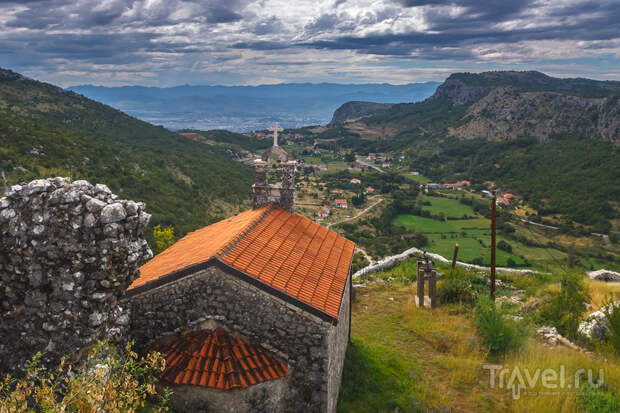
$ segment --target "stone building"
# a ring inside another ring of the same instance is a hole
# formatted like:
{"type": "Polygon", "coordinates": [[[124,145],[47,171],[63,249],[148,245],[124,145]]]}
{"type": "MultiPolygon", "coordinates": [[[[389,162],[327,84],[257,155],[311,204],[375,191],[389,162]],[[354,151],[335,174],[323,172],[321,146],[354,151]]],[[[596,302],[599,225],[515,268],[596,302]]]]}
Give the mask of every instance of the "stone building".
{"type": "Polygon", "coordinates": [[[355,244],[295,212],[295,165],[286,160],[279,164],[283,171],[283,184],[279,186],[267,183],[266,162],[257,161],[253,209],[190,233],[143,266],[140,277],[131,284],[121,304],[131,310],[131,333],[143,349],[154,348],[166,354],[167,366],[161,380],[173,388],[172,406],[180,411],[195,412],[335,412],[343,365],[350,332],[351,306],[351,264],[355,244]]]}

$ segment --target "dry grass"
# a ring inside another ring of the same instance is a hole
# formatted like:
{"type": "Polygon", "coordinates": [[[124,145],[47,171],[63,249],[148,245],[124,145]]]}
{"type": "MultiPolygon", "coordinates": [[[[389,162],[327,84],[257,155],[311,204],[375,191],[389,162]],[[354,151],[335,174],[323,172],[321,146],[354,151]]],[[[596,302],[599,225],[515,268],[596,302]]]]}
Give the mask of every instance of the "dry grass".
{"type": "MultiPolygon", "coordinates": [[[[487,352],[470,320],[470,308],[457,306],[444,306],[431,310],[417,308],[414,303],[415,286],[399,284],[396,280],[394,284],[376,284],[360,290],[353,308],[352,335],[354,347],[363,349],[365,359],[378,363],[387,375],[375,380],[372,389],[363,388],[354,397],[342,390],[339,408],[339,412],[356,412],[394,411],[396,405],[403,411],[411,411],[411,400],[417,400],[421,406],[430,408],[449,407],[452,412],[580,412],[580,397],[574,389],[567,386],[574,383],[575,371],[592,369],[594,378],[599,377],[599,369],[603,369],[605,383],[612,392],[620,388],[620,360],[585,354],[563,347],[550,348],[533,338],[528,339],[524,347],[492,363],[499,363],[511,373],[517,366],[526,381],[525,368],[533,376],[537,369],[552,369],[558,373],[564,369],[566,379],[564,388],[551,389],[542,387],[542,377],[539,376],[534,386],[521,393],[517,400],[505,387],[490,387],[490,372],[483,367],[488,363],[487,352]],[[363,395],[373,391],[372,400],[363,395]]],[[[620,285],[589,283],[594,302],[600,303],[606,292],[620,290],[620,285]]],[[[358,386],[366,379],[349,372],[344,379],[358,386]]],[[[587,390],[587,373],[580,381],[582,391],[587,390]]],[[[556,291],[560,286],[550,285],[541,291],[556,291]]],[[[352,367],[345,364],[345,372],[352,367]]]]}
{"type": "Polygon", "coordinates": [[[542,387],[542,379],[538,379],[535,387],[528,390],[528,394],[522,394],[519,399],[509,401],[509,411],[516,412],[540,413],[557,412],[576,413],[582,411],[578,402],[578,392],[588,390],[586,373],[579,381],[579,388],[575,389],[575,373],[581,369],[587,371],[591,369],[593,379],[599,378],[599,371],[602,370],[605,384],[612,389],[617,389],[620,384],[620,360],[612,360],[585,354],[563,347],[548,348],[532,340],[522,350],[508,357],[504,364],[507,368],[518,366],[523,374],[526,367],[530,373],[530,377],[534,376],[536,369],[552,369],[560,374],[563,368],[565,380],[563,388],[559,379],[555,382],[558,387],[554,389],[542,387]]]}
{"type": "Polygon", "coordinates": [[[620,295],[620,283],[614,282],[605,282],[588,280],[586,283],[590,291],[592,308],[590,309],[589,313],[593,312],[601,308],[610,296],[614,296],[616,300],[620,295]]]}

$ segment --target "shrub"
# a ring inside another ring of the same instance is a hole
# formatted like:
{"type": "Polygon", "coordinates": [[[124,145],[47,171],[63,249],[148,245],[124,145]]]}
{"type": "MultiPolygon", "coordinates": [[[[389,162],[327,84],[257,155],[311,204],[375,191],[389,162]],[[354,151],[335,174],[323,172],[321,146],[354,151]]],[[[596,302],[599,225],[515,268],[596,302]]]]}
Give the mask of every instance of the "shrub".
{"type": "Polygon", "coordinates": [[[620,355],[620,302],[614,302],[612,297],[609,297],[604,304],[603,311],[606,319],[607,333],[607,339],[613,350],[618,355],[620,355]]]}
{"type": "Polygon", "coordinates": [[[503,240],[500,240],[497,245],[498,250],[499,249],[507,252],[510,253],[512,252],[512,246],[507,242],[503,240]]]}
{"type": "Polygon", "coordinates": [[[497,309],[494,302],[487,296],[483,294],[477,299],[474,315],[474,322],[484,343],[489,349],[491,355],[496,356],[504,354],[509,351],[520,347],[525,340],[525,332],[522,326],[515,321],[504,317],[501,311],[497,309]]]}
{"type": "MultiPolygon", "coordinates": [[[[145,405],[146,397],[156,395],[155,384],[157,380],[156,376],[164,369],[165,361],[159,353],[153,352],[144,358],[139,358],[131,349],[130,343],[122,353],[113,347],[100,342],[92,348],[83,367],[78,370],[73,370],[72,366],[63,360],[56,371],[50,371],[40,365],[41,354],[36,354],[28,364],[20,380],[9,375],[0,382],[0,412],[22,413],[35,411],[48,412],[87,413],[93,412],[128,413],[136,412],[145,405]]],[[[165,405],[170,395],[168,389],[160,399],[158,404],[151,406],[151,412],[167,411],[165,405]]]]}
{"type": "Polygon", "coordinates": [[[590,299],[589,293],[586,286],[584,285],[582,276],[572,273],[564,273],[560,282],[561,288],[560,292],[552,297],[551,301],[541,308],[540,317],[544,322],[550,323],[557,328],[560,333],[571,339],[575,339],[578,334],[578,326],[587,308],[587,304],[590,299]]]}
{"type": "Polygon", "coordinates": [[[469,272],[463,272],[459,269],[447,271],[445,278],[440,284],[438,290],[438,297],[441,303],[464,303],[473,304],[476,300],[481,289],[485,288],[485,281],[484,277],[477,276],[477,274],[469,272]]]}
{"type": "Polygon", "coordinates": [[[620,398],[618,395],[599,389],[591,389],[580,394],[579,400],[579,404],[582,410],[581,411],[585,413],[615,413],[620,411],[620,398]]]}
{"type": "Polygon", "coordinates": [[[476,265],[480,265],[480,266],[484,265],[483,258],[481,257],[477,257],[473,259],[472,260],[472,264],[476,265]]]}

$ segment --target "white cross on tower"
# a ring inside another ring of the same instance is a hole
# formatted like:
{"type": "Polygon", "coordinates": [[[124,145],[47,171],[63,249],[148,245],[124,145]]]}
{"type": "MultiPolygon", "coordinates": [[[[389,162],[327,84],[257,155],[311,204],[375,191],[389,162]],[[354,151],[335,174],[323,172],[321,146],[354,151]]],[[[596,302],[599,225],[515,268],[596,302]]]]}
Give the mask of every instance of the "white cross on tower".
{"type": "Polygon", "coordinates": [[[279,131],[283,131],[283,129],[278,127],[278,122],[275,122],[274,125],[275,126],[268,129],[269,130],[274,132],[273,139],[273,146],[278,146],[278,133],[279,131]]]}

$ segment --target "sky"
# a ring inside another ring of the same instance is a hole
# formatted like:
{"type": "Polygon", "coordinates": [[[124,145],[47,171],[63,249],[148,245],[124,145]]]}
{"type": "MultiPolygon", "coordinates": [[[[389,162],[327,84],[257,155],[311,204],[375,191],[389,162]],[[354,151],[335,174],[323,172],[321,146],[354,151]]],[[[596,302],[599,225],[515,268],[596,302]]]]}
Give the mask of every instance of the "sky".
{"type": "Polygon", "coordinates": [[[382,0],[18,0],[0,0],[0,67],[7,68],[37,79],[65,87],[78,84],[168,86],[183,84],[255,85],[288,82],[388,83],[397,84],[443,80],[453,72],[479,72],[491,70],[538,70],[552,76],[620,80],[620,0],[382,0]]]}

